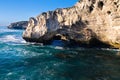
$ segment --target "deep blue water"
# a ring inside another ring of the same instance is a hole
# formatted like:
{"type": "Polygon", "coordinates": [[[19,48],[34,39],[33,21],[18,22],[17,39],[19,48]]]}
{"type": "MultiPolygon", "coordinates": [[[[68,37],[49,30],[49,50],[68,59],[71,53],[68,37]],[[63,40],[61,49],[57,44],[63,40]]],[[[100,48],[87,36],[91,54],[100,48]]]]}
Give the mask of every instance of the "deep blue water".
{"type": "Polygon", "coordinates": [[[72,49],[59,47],[57,45],[53,46],[41,46],[37,44],[33,44],[27,43],[21,37],[23,30],[12,30],[8,29],[5,27],[0,27],[0,80],[120,80],[120,54],[119,50],[109,49],[101,49],[103,50],[98,49],[94,49],[76,48],[70,48],[72,49]]]}

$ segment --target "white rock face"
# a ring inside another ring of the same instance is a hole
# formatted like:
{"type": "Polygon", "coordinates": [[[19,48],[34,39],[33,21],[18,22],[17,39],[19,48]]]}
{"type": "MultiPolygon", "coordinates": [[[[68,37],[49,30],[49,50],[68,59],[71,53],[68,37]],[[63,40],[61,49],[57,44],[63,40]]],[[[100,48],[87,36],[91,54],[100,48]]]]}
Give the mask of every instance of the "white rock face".
{"type": "Polygon", "coordinates": [[[27,41],[34,42],[42,42],[52,40],[54,36],[58,35],[59,34],[65,40],[73,40],[79,43],[79,44],[84,43],[89,45],[92,40],[95,39],[103,43],[111,46],[115,48],[120,48],[120,0],[81,0],[77,2],[73,7],[61,9],[56,9],[55,11],[51,11],[47,12],[41,14],[35,18],[31,18],[29,22],[28,26],[26,30],[23,34],[23,38],[27,41]]]}

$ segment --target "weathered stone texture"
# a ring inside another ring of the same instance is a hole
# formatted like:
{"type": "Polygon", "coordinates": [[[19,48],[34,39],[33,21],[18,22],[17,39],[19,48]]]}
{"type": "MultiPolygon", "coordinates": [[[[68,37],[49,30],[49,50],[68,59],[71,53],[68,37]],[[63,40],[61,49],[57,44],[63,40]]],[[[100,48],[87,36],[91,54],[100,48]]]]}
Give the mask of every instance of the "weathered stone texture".
{"type": "Polygon", "coordinates": [[[54,11],[45,12],[41,14],[35,18],[31,18],[29,22],[28,26],[26,30],[23,34],[23,38],[27,41],[39,42],[43,42],[46,40],[52,40],[54,36],[58,35],[58,34],[66,40],[73,40],[79,43],[79,44],[84,43],[89,45],[91,41],[91,40],[95,39],[103,43],[111,46],[115,48],[120,48],[120,0],[81,0],[77,2],[73,7],[61,9],[57,9],[54,11]]]}

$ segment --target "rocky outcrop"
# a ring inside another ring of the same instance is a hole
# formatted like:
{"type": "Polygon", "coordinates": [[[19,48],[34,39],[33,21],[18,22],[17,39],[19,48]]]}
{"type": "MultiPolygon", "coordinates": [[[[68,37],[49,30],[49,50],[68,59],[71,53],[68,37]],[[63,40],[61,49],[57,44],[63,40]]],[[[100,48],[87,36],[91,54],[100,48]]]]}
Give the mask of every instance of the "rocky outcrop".
{"type": "Polygon", "coordinates": [[[67,41],[74,44],[75,43],[81,45],[94,46],[98,46],[102,45],[111,47],[116,48],[120,48],[120,0],[79,0],[74,6],[69,8],[57,9],[54,11],[45,12],[41,14],[35,18],[30,18],[27,29],[25,31],[23,34],[23,38],[27,41],[31,42],[48,43],[57,38],[62,40],[67,41]]]}
{"type": "Polygon", "coordinates": [[[26,28],[28,25],[28,21],[18,21],[20,22],[11,23],[8,27],[8,28],[13,29],[26,29],[26,28]]]}

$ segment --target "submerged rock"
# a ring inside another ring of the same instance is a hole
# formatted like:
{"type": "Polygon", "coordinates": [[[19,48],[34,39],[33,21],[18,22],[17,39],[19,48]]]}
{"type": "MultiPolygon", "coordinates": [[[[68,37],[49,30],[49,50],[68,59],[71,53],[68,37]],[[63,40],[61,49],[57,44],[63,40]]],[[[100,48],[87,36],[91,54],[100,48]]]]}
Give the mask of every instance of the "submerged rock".
{"type": "Polygon", "coordinates": [[[18,21],[20,22],[11,23],[8,27],[8,28],[13,29],[26,29],[26,28],[28,25],[28,21],[18,21]]]}
{"type": "Polygon", "coordinates": [[[69,54],[62,53],[58,53],[54,55],[56,56],[55,57],[62,59],[66,59],[73,58],[76,56],[69,54]]]}
{"type": "Polygon", "coordinates": [[[79,0],[74,6],[69,8],[57,9],[54,11],[45,12],[41,14],[35,18],[30,18],[27,29],[25,31],[23,34],[23,38],[27,41],[31,42],[46,43],[44,44],[52,43],[50,42],[57,38],[58,38],[61,40],[63,40],[73,44],[75,43],[79,45],[90,46],[100,46],[100,44],[103,48],[105,46],[107,47],[120,48],[120,0],[79,0]]]}

